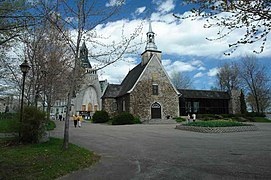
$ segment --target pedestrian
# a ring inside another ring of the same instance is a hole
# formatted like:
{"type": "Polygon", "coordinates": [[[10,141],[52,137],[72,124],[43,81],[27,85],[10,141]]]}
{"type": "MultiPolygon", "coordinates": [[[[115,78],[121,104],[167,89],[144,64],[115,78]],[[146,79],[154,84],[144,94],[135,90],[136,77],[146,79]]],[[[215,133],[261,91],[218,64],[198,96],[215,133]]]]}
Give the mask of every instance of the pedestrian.
{"type": "Polygon", "coordinates": [[[80,114],[78,117],[78,127],[81,127],[83,119],[83,118],[80,114]]]}
{"type": "Polygon", "coordinates": [[[190,121],[190,114],[188,114],[187,119],[187,123],[191,122],[190,121]]]}
{"type": "Polygon", "coordinates": [[[73,115],[74,127],[76,128],[77,127],[77,123],[78,119],[77,120],[77,115],[73,115]]]}
{"type": "Polygon", "coordinates": [[[194,123],[196,119],[196,114],[194,114],[196,113],[192,114],[193,120],[194,123]]]}
{"type": "Polygon", "coordinates": [[[61,122],[62,118],[62,114],[59,114],[59,119],[61,122]]]}

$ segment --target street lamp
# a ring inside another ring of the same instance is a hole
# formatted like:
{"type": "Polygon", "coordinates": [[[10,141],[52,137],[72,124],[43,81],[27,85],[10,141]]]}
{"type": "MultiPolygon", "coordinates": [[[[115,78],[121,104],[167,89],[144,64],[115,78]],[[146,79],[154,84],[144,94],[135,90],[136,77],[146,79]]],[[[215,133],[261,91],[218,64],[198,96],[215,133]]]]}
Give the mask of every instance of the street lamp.
{"type": "Polygon", "coordinates": [[[29,64],[28,63],[26,59],[20,66],[20,68],[23,74],[22,88],[21,103],[21,107],[20,111],[21,109],[20,116],[20,122],[22,123],[23,106],[24,92],[25,81],[25,77],[30,68],[29,64]]]}

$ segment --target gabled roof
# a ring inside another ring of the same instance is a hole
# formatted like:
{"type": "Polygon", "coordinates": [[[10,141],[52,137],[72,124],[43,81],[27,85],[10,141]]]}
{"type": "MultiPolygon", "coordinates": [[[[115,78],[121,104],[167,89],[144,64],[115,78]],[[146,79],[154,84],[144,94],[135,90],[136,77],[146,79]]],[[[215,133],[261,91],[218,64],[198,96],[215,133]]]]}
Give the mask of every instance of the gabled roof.
{"type": "Polygon", "coordinates": [[[118,96],[121,96],[125,94],[130,90],[131,90],[133,86],[134,86],[136,82],[139,78],[144,69],[145,69],[146,65],[142,66],[140,62],[139,64],[130,71],[129,72],[125,78],[122,82],[121,84],[121,88],[120,92],[118,96]]]}
{"type": "Polygon", "coordinates": [[[113,98],[117,97],[120,91],[121,87],[121,85],[115,84],[108,84],[108,85],[105,91],[103,96],[101,97],[104,98],[113,98]]]}
{"type": "Polygon", "coordinates": [[[228,92],[222,91],[203,90],[199,90],[183,89],[179,89],[177,90],[181,93],[181,97],[186,98],[191,98],[208,99],[230,99],[230,96],[228,92]]]}

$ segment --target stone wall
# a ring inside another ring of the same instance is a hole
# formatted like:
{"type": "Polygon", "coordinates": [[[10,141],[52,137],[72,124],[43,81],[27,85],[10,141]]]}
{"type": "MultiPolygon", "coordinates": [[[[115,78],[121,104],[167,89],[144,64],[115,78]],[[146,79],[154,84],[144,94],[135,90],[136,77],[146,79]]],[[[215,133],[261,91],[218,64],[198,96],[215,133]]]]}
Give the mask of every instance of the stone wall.
{"type": "Polygon", "coordinates": [[[161,106],[161,113],[162,119],[166,119],[168,116],[173,117],[179,117],[179,102],[178,98],[179,98],[177,93],[174,89],[167,75],[159,61],[161,61],[155,56],[149,63],[146,68],[138,82],[136,86],[133,90],[130,95],[130,112],[135,115],[140,117],[143,121],[151,119],[151,105],[157,101],[161,106]],[[152,95],[152,84],[158,84],[158,95],[152,95]]]}
{"type": "Polygon", "coordinates": [[[240,99],[241,91],[236,90],[232,90],[230,93],[229,91],[230,95],[229,109],[229,113],[232,114],[237,114],[241,113],[241,104],[240,99]]]}
{"type": "Polygon", "coordinates": [[[106,99],[102,99],[102,110],[103,110],[107,112],[108,112],[109,116],[112,117],[116,114],[117,110],[117,103],[115,98],[104,98],[106,99]]]}

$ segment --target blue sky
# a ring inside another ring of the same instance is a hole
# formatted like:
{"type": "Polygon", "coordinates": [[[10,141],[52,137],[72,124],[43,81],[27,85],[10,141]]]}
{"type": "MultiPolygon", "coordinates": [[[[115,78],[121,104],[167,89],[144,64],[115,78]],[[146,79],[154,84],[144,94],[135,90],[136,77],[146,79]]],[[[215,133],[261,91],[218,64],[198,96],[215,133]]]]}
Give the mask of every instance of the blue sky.
{"type": "MultiPolygon", "coordinates": [[[[210,38],[214,38],[218,30],[214,28],[210,29],[203,28],[205,20],[201,19],[192,21],[188,19],[186,20],[178,20],[172,16],[173,13],[181,15],[188,12],[181,4],[182,1],[172,0],[149,0],[145,1],[139,0],[126,0],[124,5],[119,14],[114,17],[110,22],[101,25],[96,28],[99,33],[109,35],[108,41],[112,40],[119,40],[121,32],[120,27],[125,26],[125,32],[128,36],[138,25],[143,22],[143,29],[141,35],[134,41],[146,40],[146,33],[148,30],[148,23],[145,17],[151,18],[153,31],[156,33],[155,39],[158,49],[162,51],[162,62],[169,75],[174,71],[180,71],[189,75],[192,80],[192,88],[197,89],[209,89],[215,85],[215,77],[219,67],[226,62],[238,62],[241,56],[252,54],[253,50],[258,48],[260,44],[247,45],[240,47],[229,57],[222,54],[228,50],[228,43],[233,42],[242,35],[242,30],[234,33],[230,36],[221,40],[211,41],[206,40],[206,37],[210,38]]],[[[134,54],[127,55],[120,61],[99,71],[100,80],[107,79],[109,83],[120,83],[127,73],[130,70],[141,61],[140,55],[144,50],[146,44],[142,44],[138,51],[134,54]]],[[[254,54],[259,60],[263,64],[267,67],[271,67],[271,44],[269,35],[264,51],[260,55],[254,54]]],[[[115,0],[111,0],[105,5],[108,6],[114,5],[115,0]]],[[[271,75],[271,71],[269,70],[269,76],[271,75]]]]}

